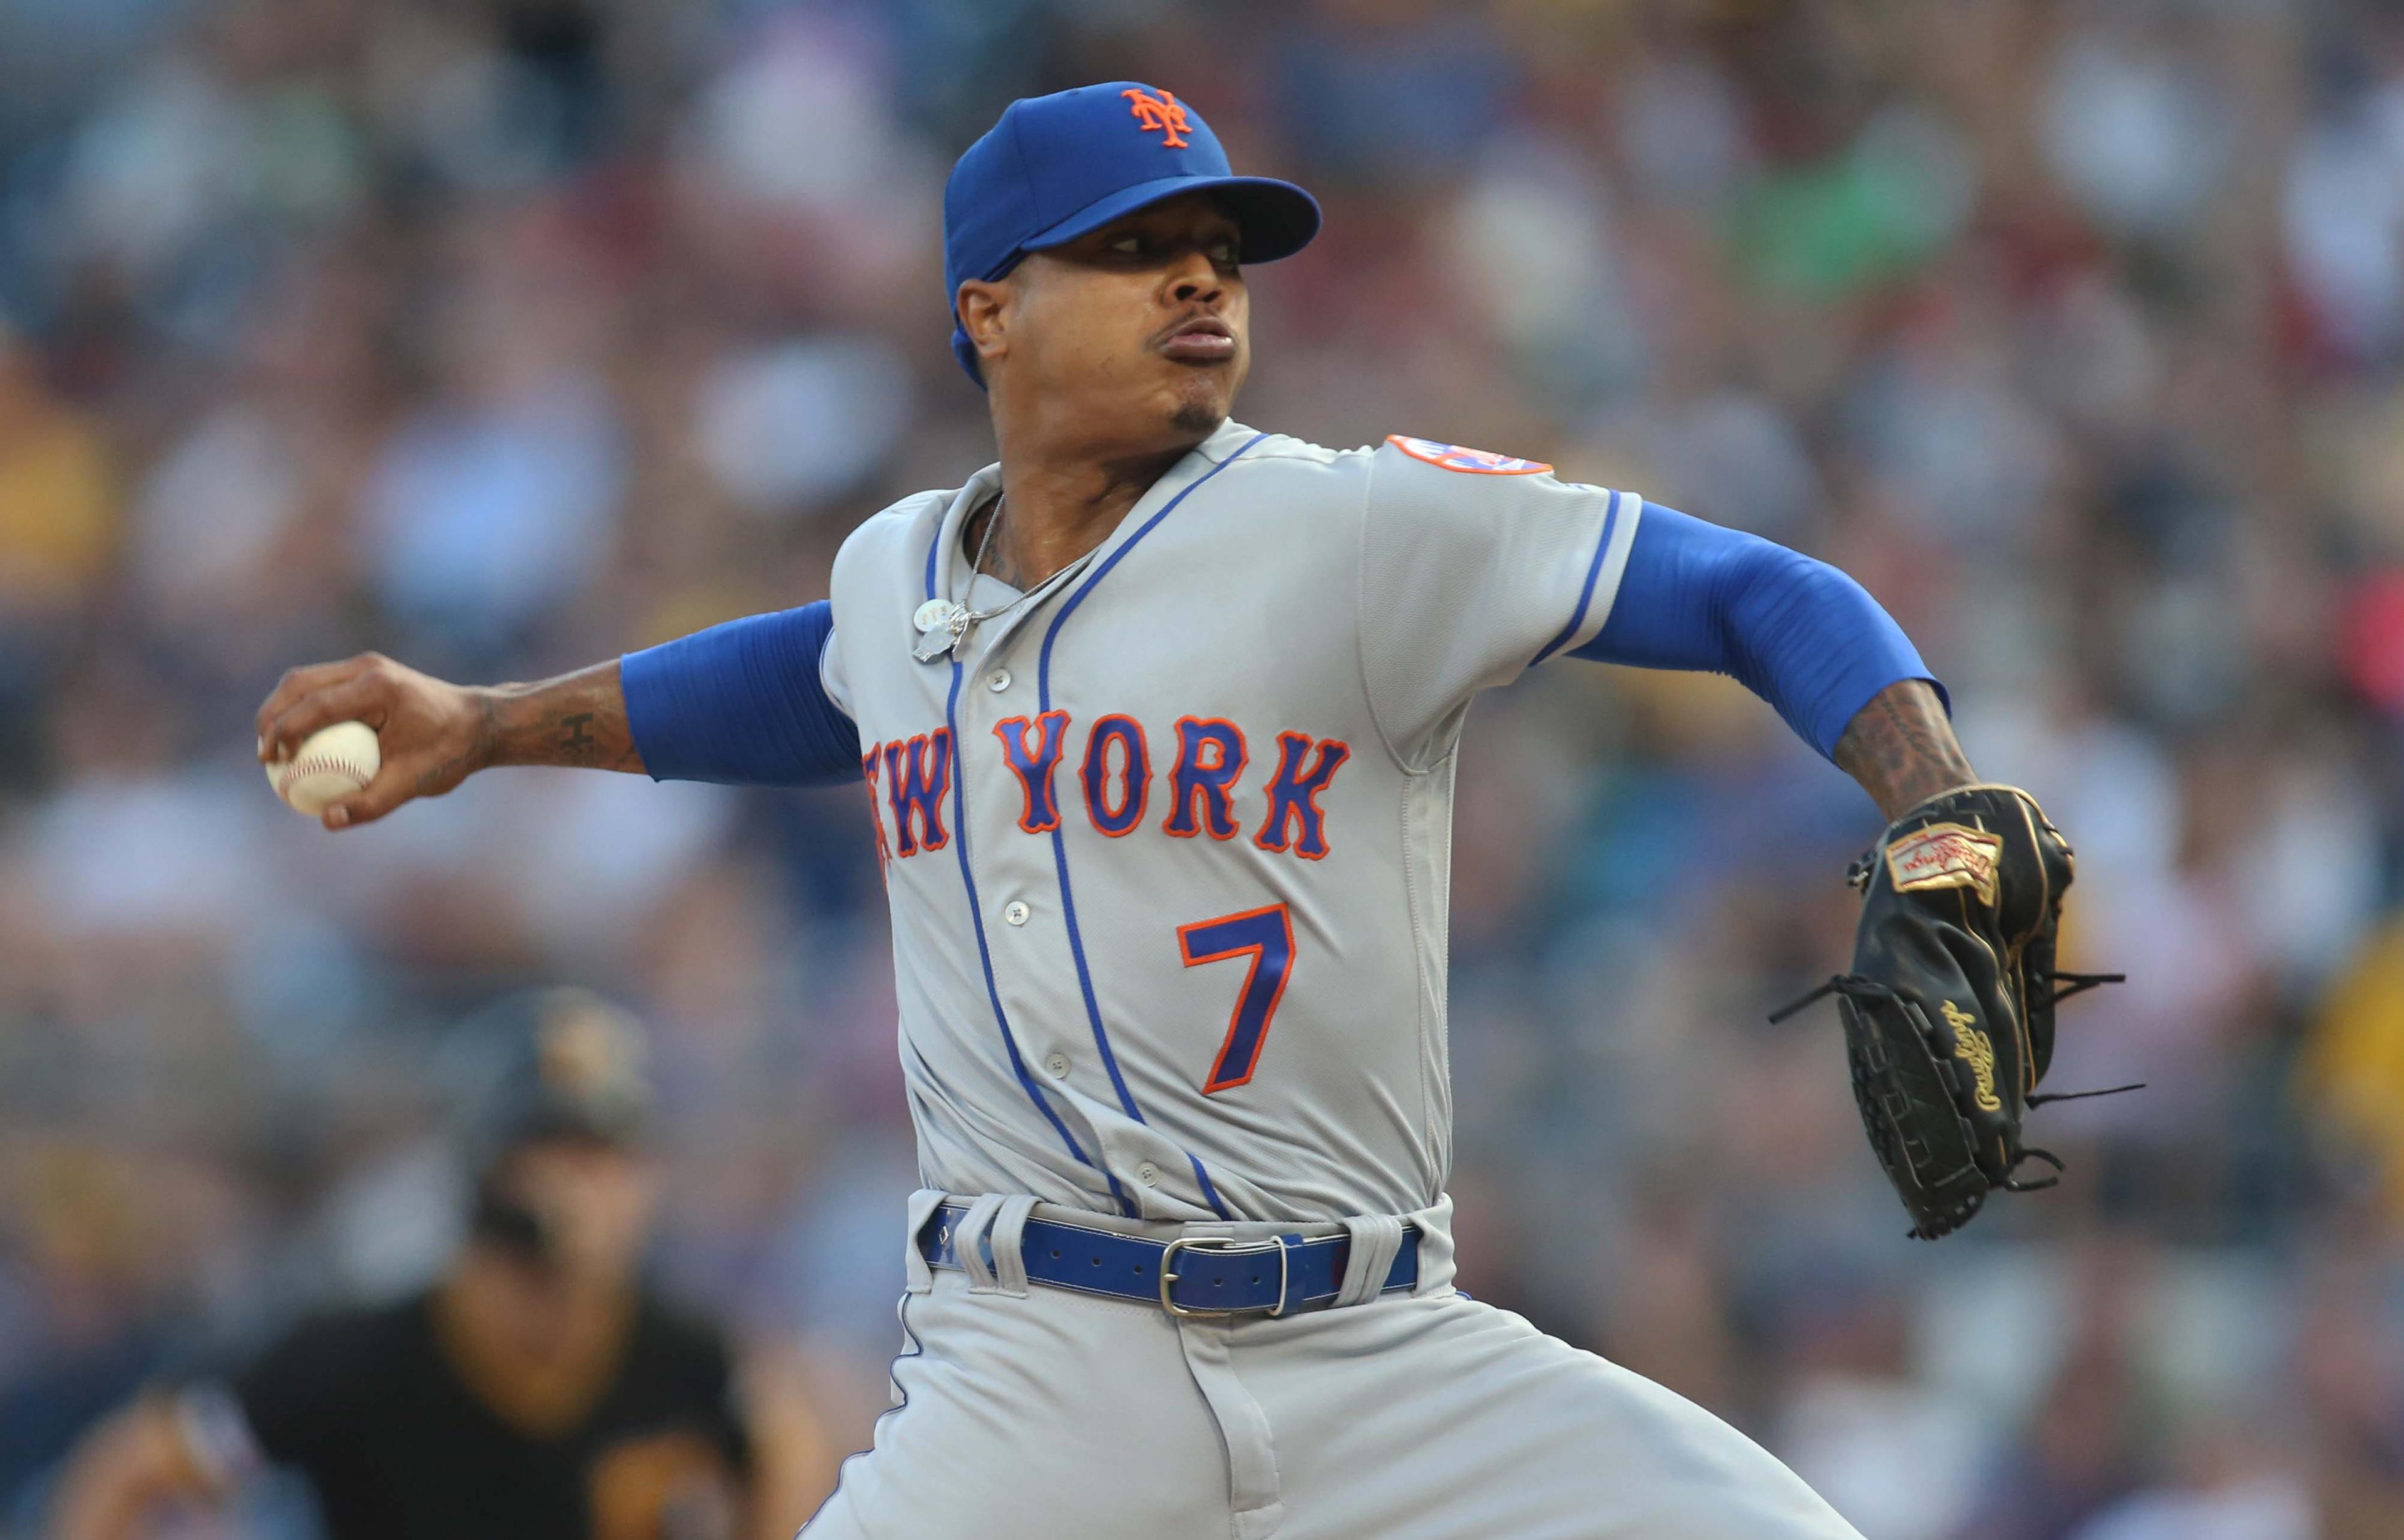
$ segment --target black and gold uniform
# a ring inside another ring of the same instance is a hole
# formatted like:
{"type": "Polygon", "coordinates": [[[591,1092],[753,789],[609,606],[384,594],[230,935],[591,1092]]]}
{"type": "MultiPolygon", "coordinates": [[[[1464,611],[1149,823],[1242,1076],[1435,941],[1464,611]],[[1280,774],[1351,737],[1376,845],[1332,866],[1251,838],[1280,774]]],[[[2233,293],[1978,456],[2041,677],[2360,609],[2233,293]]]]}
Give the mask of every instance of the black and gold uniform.
{"type": "Polygon", "coordinates": [[[479,1361],[469,1335],[449,1327],[444,1294],[432,1290],[387,1306],[325,1315],[300,1323],[226,1381],[188,1391],[183,1400],[195,1444],[233,1467],[257,1461],[300,1469],[315,1488],[330,1540],[712,1540],[733,1533],[751,1452],[732,1389],[731,1353],[719,1333],[637,1293],[621,1314],[617,1350],[595,1352],[581,1383],[530,1379],[512,1365],[479,1361]]]}

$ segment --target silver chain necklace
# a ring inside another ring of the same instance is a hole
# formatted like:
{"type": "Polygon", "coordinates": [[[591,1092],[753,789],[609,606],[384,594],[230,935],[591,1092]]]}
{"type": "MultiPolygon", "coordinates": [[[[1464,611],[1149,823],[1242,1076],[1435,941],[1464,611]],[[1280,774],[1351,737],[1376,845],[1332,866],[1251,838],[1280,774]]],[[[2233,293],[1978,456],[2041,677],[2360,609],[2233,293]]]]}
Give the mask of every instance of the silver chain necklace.
{"type": "MultiPolygon", "coordinates": [[[[999,616],[1026,596],[1022,594],[988,609],[979,610],[940,599],[929,599],[913,616],[922,637],[912,654],[919,662],[932,662],[957,648],[974,624],[999,616]]],[[[984,573],[985,562],[1006,509],[1006,497],[998,497],[979,542],[965,592],[972,594],[975,580],[984,573]]]]}

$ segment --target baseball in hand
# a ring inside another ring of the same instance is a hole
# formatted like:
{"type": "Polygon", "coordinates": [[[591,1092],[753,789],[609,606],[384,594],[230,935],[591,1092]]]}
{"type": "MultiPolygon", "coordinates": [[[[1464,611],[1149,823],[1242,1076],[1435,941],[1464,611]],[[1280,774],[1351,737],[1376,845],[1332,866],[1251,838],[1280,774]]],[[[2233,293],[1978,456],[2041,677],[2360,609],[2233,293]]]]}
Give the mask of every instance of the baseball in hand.
{"type": "Polygon", "coordinates": [[[316,817],[334,802],[363,788],[374,777],[382,763],[377,733],[362,721],[351,721],[328,725],[307,737],[291,759],[264,766],[272,788],[288,805],[306,816],[316,817]]]}

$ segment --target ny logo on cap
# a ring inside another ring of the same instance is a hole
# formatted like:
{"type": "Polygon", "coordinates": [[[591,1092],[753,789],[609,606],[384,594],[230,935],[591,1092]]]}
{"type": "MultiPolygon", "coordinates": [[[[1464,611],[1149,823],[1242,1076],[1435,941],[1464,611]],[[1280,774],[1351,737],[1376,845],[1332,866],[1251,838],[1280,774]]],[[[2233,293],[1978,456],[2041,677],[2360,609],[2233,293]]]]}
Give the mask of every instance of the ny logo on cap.
{"type": "Polygon", "coordinates": [[[1164,132],[1163,147],[1185,147],[1190,142],[1178,136],[1192,127],[1186,112],[1171,92],[1165,90],[1156,97],[1140,89],[1130,89],[1120,93],[1131,102],[1131,113],[1138,120],[1142,132],[1164,132]]]}

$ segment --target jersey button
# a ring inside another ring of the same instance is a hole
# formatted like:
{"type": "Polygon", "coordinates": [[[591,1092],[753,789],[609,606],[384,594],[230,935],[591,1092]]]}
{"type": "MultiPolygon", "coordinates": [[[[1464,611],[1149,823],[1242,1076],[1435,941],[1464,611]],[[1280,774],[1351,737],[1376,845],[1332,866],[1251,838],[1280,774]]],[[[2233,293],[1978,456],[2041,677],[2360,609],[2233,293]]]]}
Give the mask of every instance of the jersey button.
{"type": "Polygon", "coordinates": [[[1146,1161],[1138,1166],[1136,1173],[1139,1182],[1143,1185],[1149,1187],[1155,1186],[1159,1181],[1160,1173],[1158,1168],[1153,1163],[1146,1161]]]}
{"type": "Polygon", "coordinates": [[[1003,914],[1008,923],[1013,926],[1024,926],[1030,917],[1031,912],[1029,906],[1022,901],[1013,901],[1006,905],[1003,914]]]}
{"type": "Polygon", "coordinates": [[[987,688],[996,693],[1006,691],[1012,682],[1012,676],[1007,669],[996,669],[986,679],[987,688]]]}
{"type": "Polygon", "coordinates": [[[1065,1079],[1069,1072],[1070,1067],[1069,1059],[1062,1054],[1055,1053],[1046,1057],[1044,1064],[1047,1072],[1056,1079],[1065,1079]]]}

